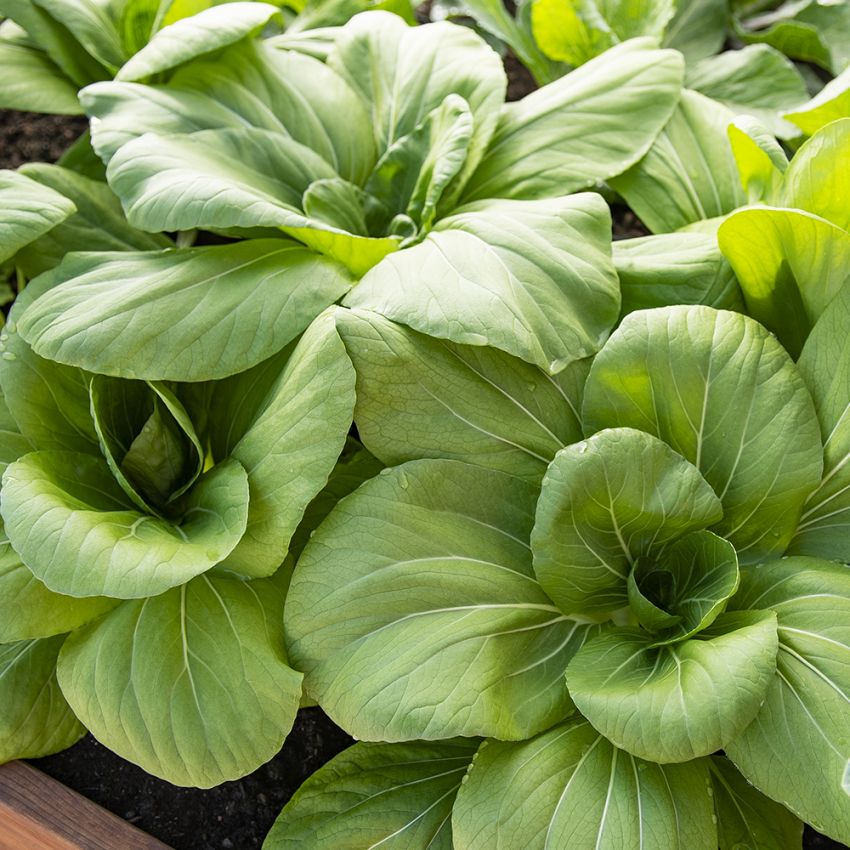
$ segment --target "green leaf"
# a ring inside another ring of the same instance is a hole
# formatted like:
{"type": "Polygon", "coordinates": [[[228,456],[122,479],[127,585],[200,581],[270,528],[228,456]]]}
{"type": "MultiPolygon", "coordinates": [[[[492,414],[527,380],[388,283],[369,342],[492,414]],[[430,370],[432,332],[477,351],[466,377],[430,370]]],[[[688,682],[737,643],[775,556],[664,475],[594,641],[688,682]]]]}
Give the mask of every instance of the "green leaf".
{"type": "Polygon", "coordinates": [[[619,307],[618,285],[610,256],[610,212],[600,196],[588,193],[554,200],[534,201],[487,201],[463,207],[441,221],[422,244],[393,254],[377,266],[345,297],[346,306],[372,310],[421,332],[460,344],[490,345],[527,361],[554,375],[572,362],[596,353],[615,322],[619,307]]]}
{"type": "Polygon", "coordinates": [[[57,673],[63,691],[78,716],[103,744],[147,771],[174,784],[210,787],[248,774],[272,757],[280,748],[293,723],[299,702],[301,675],[290,668],[283,652],[283,593],[270,581],[248,582],[217,576],[201,576],[185,585],[149,599],[126,602],[99,621],[73,633],[61,652],[57,673]]]}
{"type": "Polygon", "coordinates": [[[117,198],[106,184],[73,172],[67,168],[39,163],[30,163],[21,167],[20,173],[65,196],[76,206],[76,212],[16,255],[15,262],[31,278],[56,266],[70,251],[143,251],[158,250],[172,246],[173,242],[163,235],[143,233],[127,223],[117,198]]]}
{"type": "Polygon", "coordinates": [[[675,9],[674,0],[533,0],[531,18],[533,35],[543,52],[552,59],[578,66],[611,47],[630,38],[645,36],[660,39],[675,9]]]}
{"type": "Polygon", "coordinates": [[[713,753],[735,739],[756,716],[776,672],[777,638],[776,619],[772,612],[738,612],[720,615],[714,623],[695,637],[672,645],[654,646],[653,637],[638,628],[615,628],[586,642],[569,663],[566,674],[569,692],[580,712],[607,740],[636,756],[659,763],[682,762],[713,753]]]}
{"type": "Polygon", "coordinates": [[[850,573],[845,566],[810,558],[789,558],[742,573],[742,588],[735,600],[736,607],[769,609],[777,613],[780,639],[777,672],[759,715],[725,751],[749,782],[820,831],[843,843],[850,843],[850,809],[843,783],[850,754],[850,740],[845,723],[850,694],[850,573]],[[812,773],[811,764],[818,764],[818,770],[812,773]]]}
{"type": "Polygon", "coordinates": [[[214,385],[210,408],[213,435],[215,459],[231,456],[247,470],[250,493],[247,528],[236,548],[220,566],[247,576],[269,576],[283,562],[289,542],[308,505],[325,485],[345,442],[354,407],[354,371],[331,317],[327,312],[313,323],[295,347],[249,371],[214,385]],[[272,377],[255,403],[248,401],[252,386],[264,370],[272,377]],[[236,412],[245,406],[241,420],[236,412]]]}
{"type": "Polygon", "coordinates": [[[812,135],[830,122],[847,117],[850,112],[850,68],[847,68],[825,85],[815,97],[793,110],[785,113],[784,118],[798,127],[807,135],[812,135]]]}
{"type": "Polygon", "coordinates": [[[494,198],[536,199],[561,196],[593,185],[622,172],[644,155],[670,117],[679,97],[683,71],[682,56],[672,51],[658,51],[650,39],[635,39],[613,48],[570,74],[532,93],[519,102],[505,106],[487,153],[465,189],[464,201],[494,198]]]}
{"type": "Polygon", "coordinates": [[[63,71],[39,48],[0,38],[0,77],[5,81],[0,96],[0,108],[68,115],[80,115],[83,110],[77,98],[77,87],[68,79],[63,71]]]}
{"type": "Polygon", "coordinates": [[[705,760],[679,765],[662,765],[642,761],[613,746],[580,717],[520,743],[489,741],[483,744],[457,797],[452,819],[456,846],[469,850],[511,850],[520,846],[532,850],[561,847],[573,850],[619,850],[642,846],[650,850],[717,850],[717,834],[712,819],[711,797],[704,791],[709,782],[705,760]]]}
{"type": "Polygon", "coordinates": [[[461,346],[419,334],[370,312],[339,310],[335,320],[357,373],[356,425],[364,445],[388,466],[425,457],[455,458],[538,480],[558,448],[581,437],[578,413],[587,365],[579,362],[554,378],[527,363],[495,350],[479,346],[461,346]]]}
{"type": "Polygon", "coordinates": [[[679,304],[702,304],[719,309],[736,309],[743,306],[741,291],[731,267],[720,251],[715,237],[702,233],[680,232],[615,241],[612,246],[614,264],[619,277],[622,295],[621,318],[637,310],[679,304]]]}
{"type": "Polygon", "coordinates": [[[727,758],[715,756],[709,762],[718,827],[720,850],[738,850],[743,847],[750,847],[756,850],[802,850],[803,824],[783,806],[767,798],[746,781],[727,758]]]}
{"type": "Polygon", "coordinates": [[[803,210],[753,207],[737,211],[719,226],[718,239],[719,247],[734,269],[743,293],[748,313],[776,334],[792,356],[798,356],[811,329],[826,307],[845,284],[850,263],[850,234],[823,218],[803,210]]]}
{"type": "Polygon", "coordinates": [[[88,386],[89,376],[76,368],[63,366],[36,356],[17,332],[17,321],[28,305],[50,286],[49,275],[29,284],[18,296],[10,312],[8,321],[0,334],[0,386],[3,390],[5,404],[22,433],[35,449],[62,450],[99,454],[98,438],[91,419],[88,386]]]}
{"type": "Polygon", "coordinates": [[[692,223],[726,214],[746,202],[727,136],[727,128],[734,116],[726,107],[698,93],[685,90],[673,115],[645,157],[623,174],[610,180],[610,184],[624,199],[652,232],[671,232],[692,223]]]}
{"type": "Polygon", "coordinates": [[[337,72],[357,91],[368,106],[378,155],[382,155],[396,142],[414,131],[433,110],[441,105],[449,94],[458,95],[466,101],[473,118],[473,131],[464,165],[457,182],[462,185],[480,160],[493,134],[505,93],[506,80],[500,57],[471,29],[441,22],[422,27],[410,27],[396,15],[387,12],[371,11],[356,16],[341,29],[328,60],[329,67],[337,72]]]}
{"type": "Polygon", "coordinates": [[[379,846],[399,850],[452,850],[451,815],[454,799],[478,746],[478,740],[455,739],[433,743],[358,743],[337,756],[310,777],[286,805],[263,844],[264,850],[320,850],[331,846],[340,850],[379,846]]]}
{"type": "Polygon", "coordinates": [[[60,691],[55,675],[56,659],[66,635],[39,640],[28,640],[0,645],[0,764],[19,758],[33,758],[52,754],[71,746],[85,734],[85,729],[77,719],[60,691]]]}
{"type": "Polygon", "coordinates": [[[850,414],[850,340],[847,335],[850,319],[850,289],[846,286],[826,310],[806,342],[798,365],[814,400],[824,445],[824,474],[820,485],[808,498],[795,536],[789,548],[792,553],[813,555],[850,563],[850,414]]]}
{"type": "MultiPolygon", "coordinates": [[[[427,232],[433,223],[439,203],[452,182],[464,167],[473,138],[474,120],[467,101],[455,94],[448,94],[441,104],[429,112],[415,130],[392,143],[377,163],[366,185],[366,190],[380,200],[389,215],[405,213],[422,229],[427,232]]],[[[386,231],[391,222],[384,220],[376,229],[386,231]]]]}
{"type": "Polygon", "coordinates": [[[751,203],[770,200],[778,197],[784,173],[788,166],[788,160],[784,151],[772,134],[754,119],[747,116],[738,116],[728,128],[729,141],[743,187],[751,203]]]}
{"type": "Polygon", "coordinates": [[[687,63],[693,63],[717,53],[721,50],[726,38],[728,10],[728,0],[680,0],[676,4],[676,11],[666,30],[662,45],[678,50],[684,54],[687,63]]]}
{"type": "Polygon", "coordinates": [[[274,18],[280,15],[280,9],[267,3],[253,2],[227,3],[204,10],[193,16],[181,19],[167,26],[155,34],[147,45],[126,62],[117,74],[116,79],[122,81],[138,81],[172,69],[196,57],[216,51],[242,39],[257,34],[274,18]]]}
{"type": "Polygon", "coordinates": [[[664,308],[629,314],[596,358],[585,389],[582,417],[587,434],[606,427],[634,427],[655,435],[696,466],[721,500],[725,516],[711,528],[731,541],[744,565],[784,551],[793,535],[804,500],[820,481],[822,462],[820,436],[812,400],[795,365],[776,339],[755,321],[739,314],[700,306],[664,308]]]}
{"type": "Polygon", "coordinates": [[[302,206],[307,216],[355,235],[368,235],[364,209],[370,198],[361,188],[339,178],[317,180],[309,186],[302,197],[302,206]]]}
{"type": "Polygon", "coordinates": [[[4,263],[19,250],[46,233],[75,212],[75,204],[65,196],[15,171],[1,170],[0,175],[0,263],[4,263]]]}
{"type": "Polygon", "coordinates": [[[607,430],[560,450],[551,463],[544,478],[531,540],[535,574],[547,593],[565,613],[607,612],[623,607],[627,601],[627,578],[634,562],[643,555],[651,555],[683,535],[717,522],[722,515],[721,503],[695,467],[654,436],[628,428],[607,430]]]}
{"type": "Polygon", "coordinates": [[[685,82],[688,87],[724,104],[736,114],[744,113],[757,119],[774,134],[786,138],[797,134],[797,130],[780,115],[808,99],[804,81],[794,65],[780,53],[767,45],[751,45],[738,50],[732,50],[707,58],[687,67],[685,82]]]}
{"type": "Polygon", "coordinates": [[[689,534],[664,547],[656,556],[646,556],[636,561],[629,576],[628,593],[631,607],[643,627],[656,634],[654,644],[658,646],[678,642],[691,637],[714,622],[738,587],[739,573],[735,549],[725,540],[705,530],[689,534]]]}
{"type": "Polygon", "coordinates": [[[380,474],[338,504],[312,538],[298,563],[287,598],[286,621],[290,648],[295,664],[306,671],[305,689],[337,723],[359,739],[391,741],[491,734],[504,739],[522,739],[562,719],[572,708],[562,676],[567,661],[596,625],[562,616],[533,579],[528,543],[537,488],[512,476],[455,461],[417,460],[380,474]]]}
{"type": "Polygon", "coordinates": [[[46,588],[22,562],[5,537],[5,530],[0,547],[0,643],[48,637],[70,631],[110,610],[117,604],[116,600],[100,597],[74,598],[54,593],[46,588]]]}
{"type": "Polygon", "coordinates": [[[171,522],[134,510],[104,461],[90,455],[42,451],[29,454],[9,466],[3,476],[2,511],[8,537],[26,565],[52,590],[74,596],[106,595],[124,599],[154,595],[182,583],[222,561],[237,544],[244,531],[248,509],[248,485],[245,470],[233,459],[214,466],[193,488],[179,521],[171,522]]]}
{"type": "Polygon", "coordinates": [[[182,249],[166,252],[91,254],[66,258],[53,277],[61,284],[37,300],[19,320],[20,331],[40,355],[91,371],[125,378],[186,381],[213,380],[247,370],[276,353],[306,329],[315,316],[349,289],[351,278],[343,267],[292,242],[272,239],[247,241],[221,246],[182,249]]]}
{"type": "Polygon", "coordinates": [[[845,230],[850,230],[850,215],[846,203],[846,194],[850,189],[850,178],[846,174],[843,167],[850,155],[850,118],[846,118],[826,126],[803,144],[794,156],[785,172],[777,206],[800,208],[825,219],[845,230]]]}

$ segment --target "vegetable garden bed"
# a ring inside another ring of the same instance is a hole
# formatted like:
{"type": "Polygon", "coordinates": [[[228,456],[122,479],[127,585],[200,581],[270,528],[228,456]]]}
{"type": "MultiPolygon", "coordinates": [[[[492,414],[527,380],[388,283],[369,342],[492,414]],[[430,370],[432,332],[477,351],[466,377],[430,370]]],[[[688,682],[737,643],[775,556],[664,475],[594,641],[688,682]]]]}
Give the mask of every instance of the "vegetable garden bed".
{"type": "Polygon", "coordinates": [[[764,2],[536,0],[509,9],[485,0],[427,6],[442,22],[417,26],[406,0],[361,13],[361,0],[288,6],[207,0],[0,0],[0,66],[10,70],[0,104],[69,116],[1,114],[9,167],[35,156],[60,162],[0,171],[0,282],[10,308],[1,338],[0,759],[32,758],[39,767],[175,848],[395,848],[402,850],[808,850],[850,840],[850,152],[850,3],[764,2]]]}

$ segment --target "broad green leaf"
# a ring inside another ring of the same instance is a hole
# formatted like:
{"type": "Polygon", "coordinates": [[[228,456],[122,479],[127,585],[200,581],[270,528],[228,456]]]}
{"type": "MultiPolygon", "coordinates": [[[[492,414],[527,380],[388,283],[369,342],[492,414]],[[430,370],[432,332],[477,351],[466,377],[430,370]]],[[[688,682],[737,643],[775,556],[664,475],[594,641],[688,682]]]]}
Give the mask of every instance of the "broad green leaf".
{"type": "Polygon", "coordinates": [[[619,277],[622,296],[621,318],[637,310],[679,304],[701,304],[720,309],[736,309],[743,306],[742,295],[731,267],[719,250],[716,238],[707,234],[682,232],[615,241],[612,246],[614,264],[619,277]]]}
{"type": "Polygon", "coordinates": [[[460,791],[451,817],[456,846],[469,850],[496,850],[568,848],[572,850],[621,850],[638,846],[646,850],[717,850],[717,832],[712,820],[711,798],[707,792],[709,780],[705,761],[668,765],[645,762],[613,746],[580,717],[520,743],[484,742],[460,791]]]}
{"type": "Polygon", "coordinates": [[[674,0],[533,0],[531,16],[532,30],[535,40],[546,55],[553,59],[577,66],[621,42],[635,37],[644,36],[660,39],[675,9],[674,0]]]}
{"type": "Polygon", "coordinates": [[[74,598],[57,594],[47,589],[22,562],[5,537],[3,530],[3,539],[0,543],[0,643],[48,637],[68,632],[98,617],[115,606],[118,601],[102,597],[74,598]]]}
{"type": "Polygon", "coordinates": [[[578,362],[555,378],[526,363],[501,352],[481,346],[462,346],[416,333],[371,312],[337,311],[336,322],[357,373],[357,402],[354,413],[358,431],[367,448],[389,466],[420,458],[453,458],[539,480],[552,456],[564,445],[582,436],[578,413],[586,366],[578,362]]]}
{"type": "Polygon", "coordinates": [[[39,163],[30,163],[21,167],[20,172],[35,181],[62,194],[76,206],[76,212],[16,255],[15,261],[31,278],[56,266],[70,251],[151,251],[173,246],[173,242],[163,235],[144,233],[129,225],[121,209],[120,202],[108,186],[101,182],[75,173],[67,168],[39,163]]]}
{"type": "Polygon", "coordinates": [[[773,135],[754,119],[747,116],[738,116],[727,129],[732,152],[736,162],[741,182],[750,203],[772,200],[778,197],[784,173],[788,166],[788,160],[784,151],[773,135]]]}
{"type": "Polygon", "coordinates": [[[244,582],[233,578],[200,576],[187,584],[149,599],[125,602],[101,620],[73,633],[63,648],[56,671],[64,694],[78,715],[97,738],[116,753],[173,784],[208,787],[246,775],[268,760],[279,750],[294,721],[299,702],[301,675],[290,668],[283,651],[283,595],[272,581],[244,582]]]}
{"type": "Polygon", "coordinates": [[[233,459],[218,464],[194,486],[178,521],[173,522],[134,510],[104,461],[90,455],[44,451],[28,454],[8,467],[3,477],[2,512],[8,537],[26,566],[52,590],[74,596],[105,595],[125,599],[154,595],[182,583],[219,563],[234,549],[244,531],[248,509],[248,485],[245,470],[233,459]]]}
{"type": "Polygon", "coordinates": [[[826,310],[806,342],[798,365],[814,400],[824,445],[824,473],[822,481],[805,503],[799,526],[789,550],[796,554],[808,554],[850,563],[850,340],[846,331],[850,325],[850,287],[846,286],[826,310]]]}
{"type": "Polygon", "coordinates": [[[65,749],[73,744],[85,734],[85,729],[77,719],[60,691],[55,672],[57,655],[65,639],[65,634],[40,640],[28,640],[0,645],[0,764],[19,758],[30,758],[48,755],[65,749]]]}
{"type": "Polygon", "coordinates": [[[337,756],[310,777],[283,809],[263,845],[264,850],[322,850],[332,846],[338,850],[358,850],[379,845],[391,850],[452,850],[451,813],[455,797],[479,744],[477,740],[456,739],[431,743],[358,743],[337,756]]]}
{"type": "Polygon", "coordinates": [[[744,42],[769,44],[792,58],[814,63],[835,74],[845,69],[850,61],[850,7],[844,3],[821,2],[817,0],[804,0],[800,2],[782,3],[774,10],[769,10],[740,22],[736,20],[735,32],[744,42]]]}
{"type": "Polygon", "coordinates": [[[122,81],[138,81],[171,69],[199,56],[216,51],[249,36],[257,34],[274,18],[280,15],[280,10],[276,6],[259,2],[235,2],[209,8],[193,16],[181,19],[165,27],[155,34],[148,44],[126,62],[117,74],[116,79],[122,81]]]}
{"type": "Polygon", "coordinates": [[[126,378],[185,381],[213,380],[247,370],[276,353],[305,329],[317,314],[347,291],[352,280],[343,267],[287,240],[251,240],[229,245],[181,249],[165,252],[90,254],[66,258],[54,275],[61,284],[37,300],[19,320],[20,331],[41,356],[92,371],[126,378]]]}
{"type": "Polygon", "coordinates": [[[572,362],[594,354],[601,347],[617,317],[619,302],[617,280],[610,256],[610,212],[599,195],[587,194],[542,201],[485,201],[463,207],[441,221],[423,243],[390,256],[370,272],[345,298],[346,306],[372,310],[423,333],[461,344],[492,346],[534,364],[554,375],[572,362]]]}
{"type": "Polygon", "coordinates": [[[429,230],[434,220],[438,205],[447,189],[465,166],[474,131],[474,120],[468,104],[463,98],[455,94],[448,94],[441,104],[432,110],[413,131],[392,143],[376,165],[366,184],[366,190],[381,201],[387,213],[374,229],[385,232],[391,223],[386,216],[405,213],[424,231],[429,230]]]}
{"type": "Polygon", "coordinates": [[[673,115],[644,158],[622,174],[610,180],[610,184],[624,199],[652,232],[670,232],[695,222],[727,214],[746,202],[727,136],[727,128],[734,116],[726,107],[696,92],[685,90],[673,115]]]}
{"type": "Polygon", "coordinates": [[[850,68],[847,68],[825,85],[817,95],[797,108],[785,113],[784,117],[790,122],[800,128],[805,135],[812,135],[830,122],[850,116],[850,68]]]}
{"type": "Polygon", "coordinates": [[[709,763],[718,828],[720,850],[739,850],[744,847],[760,850],[802,850],[803,824],[785,808],[762,794],[746,781],[727,758],[714,755],[709,763]]]}
{"type": "Polygon", "coordinates": [[[789,137],[797,134],[797,130],[780,115],[808,99],[805,83],[793,64],[780,53],[767,45],[751,45],[739,50],[730,50],[688,66],[684,83],[690,88],[725,105],[735,114],[745,113],[757,119],[775,135],[789,137]]]}
{"type": "Polygon", "coordinates": [[[623,607],[627,601],[627,579],[632,565],[642,556],[654,556],[667,544],[688,533],[717,522],[722,515],[721,503],[695,467],[655,437],[629,428],[606,430],[561,450],[549,466],[544,478],[531,539],[535,573],[543,588],[565,613],[607,612],[623,607]]]}
{"type": "Polygon", "coordinates": [[[596,358],[585,389],[582,415],[586,434],[607,427],[634,427],[656,435],[697,467],[723,504],[724,518],[711,527],[717,534],[730,540],[744,565],[784,551],[793,535],[804,500],[820,481],[822,462],[820,435],[812,400],[794,363],[773,336],[754,320],[736,313],[691,305],[630,313],[596,358]]]}
{"type": "Polygon", "coordinates": [[[562,616],[533,578],[528,543],[537,488],[512,476],[455,461],[418,460],[382,473],[339,503],[312,538],[301,557],[287,597],[286,620],[290,651],[296,664],[306,672],[305,689],[337,723],[359,739],[393,741],[490,734],[505,739],[523,739],[563,718],[572,708],[563,679],[565,664],[595,625],[562,616]]]}
{"type": "Polygon", "coordinates": [[[63,366],[35,355],[17,331],[17,322],[23,312],[38,295],[50,288],[50,275],[45,275],[28,285],[18,296],[9,314],[8,321],[0,334],[0,385],[3,391],[5,405],[22,433],[34,449],[66,450],[99,454],[98,438],[91,420],[88,387],[89,376],[77,368],[63,366]]]}
{"type": "Polygon", "coordinates": [[[144,135],[125,144],[110,161],[107,172],[110,185],[122,201],[128,219],[135,227],[152,232],[206,228],[310,226],[300,210],[301,195],[315,179],[336,177],[330,165],[309,149],[290,138],[255,128],[203,130],[185,135],[144,135]]]}
{"type": "Polygon", "coordinates": [[[654,646],[653,637],[638,628],[615,628],[586,642],[569,663],[566,673],[569,692],[582,715],[613,744],[641,758],[661,763],[682,762],[713,753],[735,739],[757,714],[776,672],[777,638],[776,619],[772,612],[734,612],[720,615],[712,625],[692,638],[672,645],[654,646]]]}
{"type": "Polygon", "coordinates": [[[5,262],[19,250],[46,233],[75,212],[75,206],[71,200],[58,192],[14,171],[2,170],[0,174],[0,263],[5,262]]]}
{"type": "MultiPolygon", "coordinates": [[[[92,82],[109,78],[115,69],[108,69],[88,51],[68,28],[55,14],[51,14],[53,10],[34,0],[0,0],[0,15],[11,19],[26,31],[30,43],[34,43],[50,57],[65,73],[75,88],[79,88],[92,82]]],[[[83,0],[56,0],[55,6],[65,11],[75,5],[82,10],[83,0]]],[[[93,16],[99,17],[94,4],[86,4],[93,16]]],[[[109,39],[108,26],[102,32],[109,39]]]]}
{"type": "Polygon", "coordinates": [[[536,199],[559,196],[585,188],[622,172],[644,155],[671,115],[679,97],[683,71],[682,56],[673,51],[658,51],[650,39],[635,39],[615,47],[566,76],[535,91],[517,103],[505,106],[488,150],[466,188],[464,201],[492,198],[536,199]]]}
{"type": "Polygon", "coordinates": [[[700,531],[681,537],[658,552],[636,560],[628,579],[628,593],[631,608],[642,626],[655,634],[654,646],[680,642],[703,630],[716,620],[737,588],[739,579],[738,563],[734,547],[727,541],[707,531],[700,531]]]}
{"type": "Polygon", "coordinates": [[[0,98],[0,108],[68,115],[82,114],[83,110],[77,98],[77,87],[68,79],[63,71],[41,50],[35,47],[2,39],[0,43],[0,77],[4,82],[0,98]]]}
{"type": "Polygon", "coordinates": [[[465,100],[473,117],[473,133],[458,184],[463,184],[480,160],[493,134],[505,94],[506,78],[499,56],[471,29],[442,22],[420,27],[410,27],[396,15],[373,10],[356,16],[340,31],[328,60],[329,67],[339,73],[361,96],[370,109],[375,142],[379,157],[396,142],[414,131],[432,110],[441,105],[448,94],[456,94],[465,100]]]}
{"type": "Polygon", "coordinates": [[[678,0],[675,13],[666,30],[662,45],[678,50],[683,53],[688,63],[693,63],[717,53],[721,50],[726,38],[728,10],[728,0],[678,0]]]}
{"type": "Polygon", "coordinates": [[[227,435],[229,450],[220,457],[234,457],[247,471],[250,494],[247,527],[237,547],[221,566],[247,576],[263,576],[272,574],[285,558],[288,544],[307,506],[325,485],[345,442],[354,407],[354,370],[330,315],[324,314],[311,325],[283,365],[279,356],[214,388],[211,410],[213,430],[222,429],[227,435]],[[247,404],[247,393],[264,366],[273,365],[275,374],[264,396],[242,414],[248,419],[235,427],[235,410],[247,404]]]}
{"type": "Polygon", "coordinates": [[[736,212],[720,225],[717,238],[720,248],[734,269],[742,290],[748,313],[776,334],[792,356],[797,357],[812,327],[830,302],[846,283],[850,266],[850,234],[825,219],[803,210],[751,207],[736,212]]]}
{"type": "Polygon", "coordinates": [[[850,843],[850,808],[843,784],[850,752],[846,721],[850,692],[850,573],[845,566],[810,558],[789,558],[742,573],[742,588],[735,600],[736,607],[770,609],[778,615],[779,647],[777,672],[760,713],[739,737],[724,748],[729,756],[750,783],[791,810],[817,830],[843,843],[850,843]]]}
{"type": "Polygon", "coordinates": [[[850,156],[850,118],[846,118],[826,126],[803,144],[794,156],[785,172],[777,206],[797,208],[807,211],[827,220],[846,231],[850,229],[850,212],[847,207],[846,199],[850,186],[850,179],[844,167],[850,156]]]}

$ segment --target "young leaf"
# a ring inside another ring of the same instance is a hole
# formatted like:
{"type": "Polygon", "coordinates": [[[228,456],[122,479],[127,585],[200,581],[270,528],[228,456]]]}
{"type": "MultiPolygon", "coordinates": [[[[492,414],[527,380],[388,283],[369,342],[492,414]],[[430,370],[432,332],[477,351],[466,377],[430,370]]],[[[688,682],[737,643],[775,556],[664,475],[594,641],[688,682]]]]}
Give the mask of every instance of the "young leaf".
{"type": "Polygon", "coordinates": [[[634,755],[660,763],[683,762],[716,752],[738,736],[757,714],[776,673],[777,636],[775,615],[770,611],[722,613],[712,625],[694,637],[675,644],[656,646],[653,636],[638,628],[615,628],[588,641],[571,660],[566,673],[569,692],[582,715],[612,743],[634,755]]]}
{"type": "Polygon", "coordinates": [[[305,688],[341,726],[360,739],[393,741],[487,734],[509,739],[522,739],[556,722],[571,710],[562,674],[568,660],[596,625],[563,616],[534,581],[528,545],[536,488],[512,476],[452,460],[413,461],[377,476],[338,504],[310,541],[298,563],[287,598],[286,624],[292,658],[306,673],[305,688]]]}
{"type": "Polygon", "coordinates": [[[390,256],[371,271],[345,298],[346,306],[373,310],[423,333],[457,343],[492,346],[534,364],[551,374],[598,351],[614,323],[619,307],[618,285],[610,256],[610,212],[600,196],[588,193],[554,200],[532,201],[487,201],[463,207],[441,221],[423,243],[390,256]]]}
{"type": "Polygon", "coordinates": [[[724,749],[749,782],[820,831],[841,842],[850,843],[850,808],[844,783],[850,748],[845,723],[850,695],[850,577],[847,567],[814,558],[788,558],[742,573],[742,587],[734,602],[739,608],[760,608],[774,611],[778,618],[779,648],[777,672],[768,691],[765,703],[754,721],[724,749]],[[811,771],[811,764],[818,764],[818,771],[811,771]]]}
{"type": "Polygon", "coordinates": [[[527,363],[496,350],[480,346],[462,346],[419,334],[366,311],[338,310],[335,320],[357,373],[357,401],[354,417],[364,445],[387,465],[428,457],[452,458],[486,466],[526,478],[540,479],[548,462],[563,445],[580,438],[581,430],[577,416],[587,365],[580,361],[554,378],[527,363]]]}
{"type": "Polygon", "coordinates": [[[577,70],[504,108],[495,133],[485,156],[465,190],[465,202],[490,198],[536,199],[557,196],[582,189],[622,172],[645,154],[672,113],[680,94],[683,68],[682,57],[673,51],[658,51],[650,39],[633,39],[604,53],[577,70]]]}
{"type": "Polygon", "coordinates": [[[101,742],[143,769],[174,784],[208,787],[248,774],[277,753],[293,723],[299,702],[301,675],[290,668],[283,652],[282,594],[271,580],[251,582],[216,576],[203,576],[150,599],[126,602],[99,621],[72,633],[62,651],[56,672],[63,692],[78,716],[101,742]]]}
{"type": "Polygon", "coordinates": [[[738,170],[741,182],[750,202],[754,204],[763,201],[771,201],[778,197],[784,173],[788,166],[787,156],[781,146],[771,133],[755,120],[746,116],[738,116],[727,130],[732,151],[738,170]]]}
{"type": "Polygon", "coordinates": [[[265,239],[220,246],[179,249],[169,252],[94,254],[66,258],[52,278],[60,284],[37,300],[19,319],[20,332],[39,355],[94,372],[135,379],[187,381],[215,380],[246,370],[277,353],[305,329],[318,314],[347,291],[352,279],[342,266],[290,241],[265,239]]]}
{"type": "Polygon", "coordinates": [[[40,640],[28,640],[0,645],[0,764],[18,758],[33,758],[52,754],[71,746],[85,734],[85,728],[77,719],[60,691],[55,672],[57,656],[65,640],[65,634],[40,640]]]}
{"type": "Polygon", "coordinates": [[[630,314],[596,358],[585,389],[583,419],[587,434],[608,427],[633,427],[655,435],[696,466],[722,502],[724,515],[711,529],[734,544],[742,563],[751,563],[784,551],[793,535],[805,499],[819,484],[822,466],[820,435],[812,400],[794,363],[775,339],[755,321],[739,314],[695,306],[666,308],[630,314]]]}
{"type": "Polygon", "coordinates": [[[151,596],[187,581],[223,560],[236,546],[244,532],[248,510],[248,481],[244,469],[232,458],[215,466],[193,488],[180,521],[175,523],[134,510],[103,459],[69,452],[32,452],[9,466],[3,476],[2,511],[8,537],[24,562],[51,590],[73,596],[106,595],[124,599],[151,596]]]}
{"type": "Polygon", "coordinates": [[[521,846],[529,850],[568,847],[572,850],[620,850],[637,846],[650,850],[717,850],[717,830],[712,821],[712,807],[706,762],[702,760],[684,764],[661,765],[643,761],[613,746],[580,717],[562,724],[530,740],[517,743],[485,741],[475,759],[468,778],[459,791],[452,818],[455,846],[470,850],[509,850],[521,846]]]}
{"type": "Polygon", "coordinates": [[[334,758],[310,777],[283,809],[263,845],[264,850],[322,850],[326,848],[385,847],[392,850],[452,850],[451,813],[455,797],[479,744],[478,740],[455,739],[431,743],[358,743],[334,758]]]}
{"type": "Polygon", "coordinates": [[[801,129],[804,134],[811,136],[830,122],[845,118],[850,114],[850,68],[847,68],[825,85],[815,97],[793,110],[783,115],[787,120],[801,129]]]}
{"type": "Polygon", "coordinates": [[[850,563],[850,340],[846,332],[850,324],[850,288],[846,286],[832,302],[816,325],[805,345],[798,365],[813,397],[819,420],[824,444],[824,476],[819,486],[806,501],[796,534],[789,548],[792,553],[813,555],[850,563]]]}
{"type": "Polygon", "coordinates": [[[544,479],[531,538],[535,573],[547,593],[565,613],[607,612],[624,606],[627,600],[627,576],[638,557],[651,554],[682,535],[717,522],[722,515],[721,503],[695,467],[654,436],[628,428],[604,430],[589,439],[566,447],[555,456],[544,479]]]}

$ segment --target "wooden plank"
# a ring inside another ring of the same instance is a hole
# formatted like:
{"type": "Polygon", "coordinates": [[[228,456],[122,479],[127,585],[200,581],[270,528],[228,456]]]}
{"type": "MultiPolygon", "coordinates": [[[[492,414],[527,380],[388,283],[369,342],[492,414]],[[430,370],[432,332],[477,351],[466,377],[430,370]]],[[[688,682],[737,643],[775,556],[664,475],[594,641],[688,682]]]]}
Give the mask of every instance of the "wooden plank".
{"type": "Polygon", "coordinates": [[[120,850],[171,850],[167,846],[24,762],[11,762],[0,767],[0,850],[120,850]]]}

